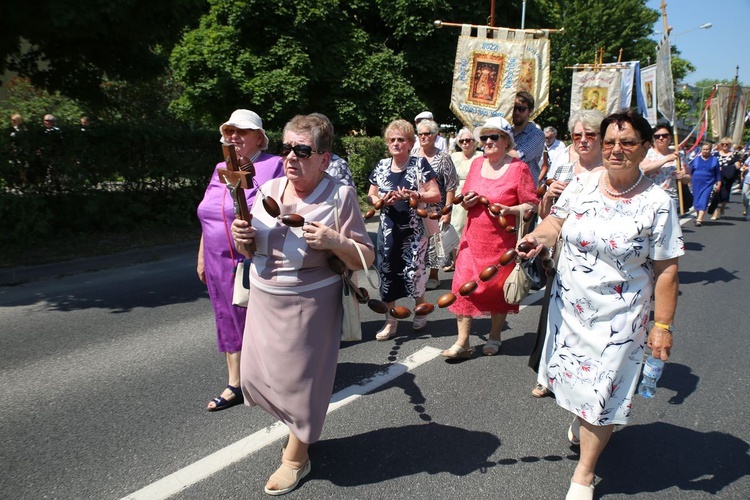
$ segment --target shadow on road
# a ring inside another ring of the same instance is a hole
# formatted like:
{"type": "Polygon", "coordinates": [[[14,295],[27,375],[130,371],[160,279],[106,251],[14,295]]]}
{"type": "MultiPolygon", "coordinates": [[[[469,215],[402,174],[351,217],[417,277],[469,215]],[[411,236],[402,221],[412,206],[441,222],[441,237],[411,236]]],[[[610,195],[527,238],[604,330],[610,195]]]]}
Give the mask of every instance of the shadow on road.
{"type": "Polygon", "coordinates": [[[728,283],[731,281],[738,279],[737,275],[739,271],[729,271],[723,268],[716,268],[706,271],[691,272],[689,271],[679,271],[679,281],[681,285],[690,284],[701,283],[705,285],[719,282],[728,283]]]}
{"type": "Polygon", "coordinates": [[[675,487],[685,491],[700,491],[714,495],[737,480],[750,474],[750,446],[743,440],[722,432],[700,432],[661,422],[651,424],[628,426],[615,432],[597,467],[597,475],[603,479],[596,486],[598,496],[622,494],[631,495],[647,492],[657,492],[675,487]]]}

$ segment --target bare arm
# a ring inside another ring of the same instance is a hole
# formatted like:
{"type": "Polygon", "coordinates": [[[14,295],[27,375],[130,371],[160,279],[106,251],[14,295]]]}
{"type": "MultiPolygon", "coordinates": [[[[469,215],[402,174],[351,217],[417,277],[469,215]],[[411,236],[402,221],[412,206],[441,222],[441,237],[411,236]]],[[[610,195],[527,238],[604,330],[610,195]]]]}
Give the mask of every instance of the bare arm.
{"type": "Polygon", "coordinates": [[[204,250],[204,242],[203,235],[201,235],[198,252],[197,261],[197,270],[198,276],[201,282],[205,284],[206,283],[204,261],[204,256],[203,258],[204,250]]]}
{"type": "MultiPolygon", "coordinates": [[[[679,288],[678,267],[678,258],[654,261],[655,297],[654,304],[654,322],[668,325],[673,323],[677,302],[679,288]]],[[[673,342],[672,333],[657,326],[653,326],[648,337],[648,345],[652,350],[653,356],[664,361],[669,357],[673,342]]]]}
{"type": "Polygon", "coordinates": [[[557,217],[546,217],[536,228],[534,231],[524,236],[521,241],[526,241],[532,245],[532,250],[528,252],[517,252],[523,259],[535,257],[544,247],[550,248],[555,244],[559,236],[564,220],[557,217]]]}

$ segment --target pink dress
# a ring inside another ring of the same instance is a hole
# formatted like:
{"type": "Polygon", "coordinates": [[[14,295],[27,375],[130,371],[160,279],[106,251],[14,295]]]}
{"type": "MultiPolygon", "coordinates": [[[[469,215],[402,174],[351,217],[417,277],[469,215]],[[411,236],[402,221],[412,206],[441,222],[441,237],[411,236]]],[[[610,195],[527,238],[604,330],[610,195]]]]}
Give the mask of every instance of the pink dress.
{"type": "MultiPolygon", "coordinates": [[[[448,308],[455,314],[475,317],[497,313],[518,313],[518,306],[506,303],[503,294],[503,285],[513,266],[509,265],[501,267],[495,276],[488,282],[479,281],[479,276],[482,270],[497,263],[504,252],[516,246],[516,233],[507,233],[500,225],[497,218],[492,216],[484,205],[478,204],[468,210],[467,222],[460,242],[452,285],[452,291],[458,299],[448,308]],[[476,280],[480,282],[478,288],[471,294],[465,297],[459,295],[458,289],[467,282],[476,280]]],[[[528,166],[518,159],[514,159],[504,174],[499,179],[488,179],[480,175],[485,156],[475,158],[472,163],[463,188],[462,193],[473,191],[488,198],[491,203],[499,203],[510,206],[526,203],[537,204],[536,186],[528,166]]],[[[508,225],[516,226],[516,216],[506,216],[508,225]]]]}

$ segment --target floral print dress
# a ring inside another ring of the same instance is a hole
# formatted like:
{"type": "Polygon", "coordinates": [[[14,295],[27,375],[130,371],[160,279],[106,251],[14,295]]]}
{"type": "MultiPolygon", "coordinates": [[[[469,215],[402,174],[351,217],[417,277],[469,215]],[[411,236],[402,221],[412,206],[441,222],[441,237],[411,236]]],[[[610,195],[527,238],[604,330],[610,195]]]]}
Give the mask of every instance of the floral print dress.
{"type": "Polygon", "coordinates": [[[539,383],[553,391],[559,405],[594,425],[626,424],[631,412],[632,401],[639,379],[654,288],[653,261],[671,259],[684,254],[684,242],[677,214],[668,195],[664,191],[652,184],[642,193],[630,199],[611,200],[602,195],[598,187],[602,172],[594,172],[589,183],[578,178],[564,191],[549,215],[566,219],[562,229],[563,247],[553,288],[546,338],[538,378],[539,383]]]}
{"type": "MultiPolygon", "coordinates": [[[[423,222],[406,200],[401,200],[390,206],[383,206],[380,213],[380,221],[376,245],[376,264],[380,277],[380,293],[382,301],[389,302],[405,297],[418,298],[425,293],[427,277],[425,270],[425,260],[428,244],[423,222]]],[[[370,184],[378,186],[378,196],[382,197],[389,192],[401,187],[413,190],[435,178],[435,174],[426,159],[410,156],[409,163],[402,172],[391,172],[392,158],[380,160],[369,177],[370,184]]]]}

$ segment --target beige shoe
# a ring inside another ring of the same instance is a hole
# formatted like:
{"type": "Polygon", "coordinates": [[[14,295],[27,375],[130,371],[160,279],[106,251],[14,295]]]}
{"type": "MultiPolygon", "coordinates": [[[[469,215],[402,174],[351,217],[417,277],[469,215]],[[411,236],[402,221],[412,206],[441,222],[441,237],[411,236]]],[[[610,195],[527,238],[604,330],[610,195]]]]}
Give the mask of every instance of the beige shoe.
{"type": "Polygon", "coordinates": [[[375,336],[376,340],[380,341],[384,341],[388,340],[395,335],[397,331],[398,323],[396,319],[387,319],[383,327],[377,332],[375,336]]]}
{"type": "Polygon", "coordinates": [[[594,488],[593,484],[588,486],[571,481],[569,489],[565,498],[565,500],[593,500],[594,492],[594,488]]]}
{"type": "Polygon", "coordinates": [[[293,468],[292,466],[282,463],[280,467],[270,476],[268,483],[275,483],[276,488],[271,489],[267,486],[264,487],[264,492],[269,495],[274,496],[281,495],[289,492],[296,488],[300,481],[310,473],[311,469],[311,463],[309,459],[301,468],[293,468]]]}
{"type": "Polygon", "coordinates": [[[576,446],[580,445],[580,429],[581,423],[579,418],[575,417],[573,421],[569,427],[567,434],[570,444],[576,446]]]}
{"type": "Polygon", "coordinates": [[[441,356],[451,359],[467,359],[472,356],[473,350],[471,347],[465,348],[457,344],[455,344],[448,349],[442,351],[441,356]]]}

